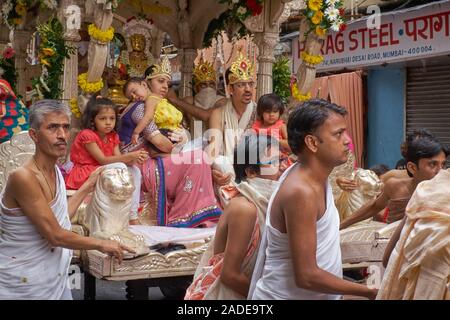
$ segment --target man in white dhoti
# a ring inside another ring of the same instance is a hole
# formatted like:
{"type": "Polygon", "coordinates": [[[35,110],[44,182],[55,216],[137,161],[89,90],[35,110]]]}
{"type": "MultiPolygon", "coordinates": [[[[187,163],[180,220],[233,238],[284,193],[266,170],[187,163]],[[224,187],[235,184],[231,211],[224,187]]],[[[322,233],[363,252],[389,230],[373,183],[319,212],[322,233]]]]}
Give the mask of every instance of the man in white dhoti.
{"type": "Polygon", "coordinates": [[[244,132],[251,127],[256,118],[256,104],[252,101],[255,82],[253,72],[253,65],[241,52],[238,58],[226,72],[225,77],[229,86],[229,91],[232,98],[219,100],[216,104],[217,108],[213,109],[209,122],[209,137],[210,144],[207,148],[207,153],[213,161],[212,172],[214,182],[216,186],[224,186],[231,182],[234,175],[233,164],[233,154],[235,146],[238,144],[244,132]]]}
{"type": "Polygon", "coordinates": [[[65,155],[70,124],[70,109],[56,100],[43,100],[34,104],[30,109],[29,120],[30,128],[29,133],[36,146],[35,155],[21,167],[11,173],[0,197],[0,299],[72,299],[71,293],[68,287],[68,271],[72,255],[71,249],[96,249],[122,260],[123,250],[131,250],[114,241],[84,237],[70,231],[71,227],[70,219],[86,195],[93,190],[100,171],[96,171],[68,202],[67,199],[64,181],[60,171],[56,165],[57,159],[65,155]]]}
{"type": "Polygon", "coordinates": [[[333,168],[347,162],[349,143],[345,121],[346,109],[324,100],[314,99],[303,104],[293,111],[288,122],[288,141],[292,151],[299,157],[299,162],[291,166],[280,179],[280,185],[271,197],[267,212],[266,225],[250,287],[249,299],[340,299],[342,294],[356,295],[374,299],[377,291],[360,284],[353,283],[342,279],[342,268],[339,233],[339,215],[334,203],[332,191],[328,179],[333,168]]]}

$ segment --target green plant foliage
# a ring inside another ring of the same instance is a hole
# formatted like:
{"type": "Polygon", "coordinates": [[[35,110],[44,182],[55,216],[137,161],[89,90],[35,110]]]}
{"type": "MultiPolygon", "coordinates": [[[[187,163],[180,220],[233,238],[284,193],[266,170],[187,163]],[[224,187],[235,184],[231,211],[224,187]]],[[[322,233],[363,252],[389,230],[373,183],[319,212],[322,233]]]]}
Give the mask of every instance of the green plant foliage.
{"type": "Polygon", "coordinates": [[[66,45],[63,35],[64,33],[62,24],[55,18],[50,18],[46,24],[39,25],[37,29],[41,38],[39,57],[42,68],[42,73],[40,77],[32,80],[33,87],[36,89],[39,98],[54,99],[60,99],[62,94],[61,79],[64,69],[64,59],[70,57],[70,54],[74,52],[74,48],[66,45]]]}
{"type": "Polygon", "coordinates": [[[290,87],[291,71],[289,65],[289,59],[285,57],[281,57],[276,60],[273,66],[273,92],[279,96],[286,105],[291,94],[290,87]]]}
{"type": "Polygon", "coordinates": [[[219,0],[219,3],[228,3],[230,9],[221,14],[218,19],[213,19],[208,26],[207,30],[204,37],[203,44],[204,47],[210,47],[213,41],[221,32],[226,31],[230,40],[235,41],[251,34],[242,22],[252,16],[256,16],[261,14],[263,10],[263,0],[239,0],[235,1],[229,0],[219,0]]]}

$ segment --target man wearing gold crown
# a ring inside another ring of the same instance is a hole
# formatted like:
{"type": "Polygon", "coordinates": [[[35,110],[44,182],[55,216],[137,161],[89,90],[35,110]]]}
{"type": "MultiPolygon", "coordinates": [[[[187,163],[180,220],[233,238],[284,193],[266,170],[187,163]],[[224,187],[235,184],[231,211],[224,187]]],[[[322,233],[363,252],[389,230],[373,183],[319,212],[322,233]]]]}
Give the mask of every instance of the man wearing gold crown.
{"type": "Polygon", "coordinates": [[[209,119],[212,111],[215,106],[216,102],[224,98],[223,96],[217,94],[216,75],[215,69],[211,63],[202,59],[200,61],[194,68],[193,75],[193,79],[195,96],[189,96],[180,100],[172,89],[168,95],[168,99],[188,116],[190,120],[190,131],[192,139],[196,139],[202,137],[204,131],[209,127],[209,119]]]}
{"type": "Polygon", "coordinates": [[[234,148],[241,138],[245,130],[250,129],[256,117],[256,105],[252,100],[255,83],[253,68],[253,64],[240,52],[238,59],[234,61],[230,68],[226,71],[225,78],[228,84],[229,90],[231,97],[220,100],[216,103],[217,108],[214,108],[209,119],[209,137],[210,144],[207,149],[207,154],[214,160],[212,173],[216,186],[224,186],[229,184],[234,174],[229,174],[234,172],[232,164],[234,148]]]}

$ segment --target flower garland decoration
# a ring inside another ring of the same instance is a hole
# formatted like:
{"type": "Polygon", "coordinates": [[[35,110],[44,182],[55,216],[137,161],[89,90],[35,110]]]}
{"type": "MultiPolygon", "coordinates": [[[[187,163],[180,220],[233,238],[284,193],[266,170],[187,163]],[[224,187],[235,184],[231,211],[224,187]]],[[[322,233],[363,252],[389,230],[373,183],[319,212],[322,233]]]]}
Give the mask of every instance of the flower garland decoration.
{"type": "Polygon", "coordinates": [[[92,38],[103,44],[106,44],[110,42],[114,37],[114,29],[111,25],[105,32],[100,29],[94,24],[90,24],[88,27],[88,33],[90,36],[92,38]]]}
{"type": "Polygon", "coordinates": [[[73,98],[70,101],[70,107],[71,111],[75,118],[80,119],[82,115],[80,110],[78,106],[77,99],[73,98]]]}
{"type": "Polygon", "coordinates": [[[311,99],[311,95],[312,94],[308,93],[305,95],[300,94],[298,87],[297,81],[295,81],[295,82],[292,86],[292,94],[293,98],[297,100],[302,102],[307,100],[311,99]]]}
{"type": "Polygon", "coordinates": [[[32,79],[32,85],[35,90],[35,95],[40,99],[60,99],[62,94],[61,81],[61,77],[64,71],[64,62],[65,58],[69,58],[74,51],[73,47],[67,45],[64,39],[64,30],[60,21],[55,18],[51,18],[48,22],[37,27],[41,40],[38,57],[41,65],[41,76],[32,79]]]}
{"type": "Polygon", "coordinates": [[[87,79],[87,73],[83,73],[78,76],[78,83],[80,87],[84,92],[89,93],[93,93],[98,92],[103,88],[104,84],[102,79],[96,82],[88,82],[87,79]]]}
{"type": "Polygon", "coordinates": [[[345,12],[342,0],[307,0],[307,7],[303,10],[303,14],[306,18],[309,23],[309,29],[307,33],[311,32],[315,32],[316,35],[323,38],[329,30],[335,31],[337,32],[345,30],[346,25],[343,17],[345,12]]]}
{"type": "Polygon", "coordinates": [[[14,92],[16,92],[17,73],[14,62],[15,52],[12,47],[7,46],[4,50],[1,56],[0,57],[0,76],[6,80],[11,86],[14,92]]]}
{"type": "Polygon", "coordinates": [[[321,55],[311,55],[305,51],[301,53],[301,56],[303,61],[304,61],[309,64],[314,65],[320,64],[324,59],[325,58],[321,55]]]}
{"type": "Polygon", "coordinates": [[[229,38],[233,40],[237,40],[251,34],[250,33],[242,22],[248,18],[260,15],[263,11],[264,0],[219,0],[219,3],[225,3],[229,5],[229,9],[220,15],[217,19],[213,19],[210,23],[204,37],[203,43],[204,47],[209,47],[212,45],[212,41],[223,31],[227,31],[229,38]]]}
{"type": "Polygon", "coordinates": [[[14,29],[23,24],[28,11],[31,11],[39,7],[45,9],[55,10],[59,4],[59,0],[6,0],[3,4],[1,10],[1,17],[4,22],[8,27],[10,29],[14,29]]]}

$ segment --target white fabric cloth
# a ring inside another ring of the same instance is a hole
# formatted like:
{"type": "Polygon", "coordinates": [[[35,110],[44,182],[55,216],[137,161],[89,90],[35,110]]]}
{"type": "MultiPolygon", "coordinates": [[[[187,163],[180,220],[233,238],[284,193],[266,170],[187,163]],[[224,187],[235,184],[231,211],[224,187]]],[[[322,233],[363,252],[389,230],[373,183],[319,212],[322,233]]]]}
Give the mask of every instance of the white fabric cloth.
{"type": "MultiPolygon", "coordinates": [[[[281,177],[279,186],[272,196],[269,203],[266,220],[266,225],[259,250],[258,257],[252,279],[249,292],[249,299],[256,300],[294,299],[303,300],[329,300],[340,299],[341,295],[326,294],[303,289],[296,286],[294,279],[294,274],[292,258],[287,234],[281,232],[270,225],[270,215],[272,204],[283,182],[290,172],[297,165],[292,165],[281,177]]],[[[339,227],[339,215],[334,203],[332,191],[328,182],[326,200],[327,206],[326,211],[322,217],[317,221],[317,240],[316,257],[318,266],[322,269],[333,274],[338,277],[342,278],[342,266],[340,246],[339,227]]]]}
{"type": "MultiPolygon", "coordinates": [[[[6,208],[0,199],[1,210],[0,215],[0,299],[29,299],[44,300],[71,299],[70,290],[68,292],[68,273],[72,255],[72,250],[60,247],[52,248],[49,242],[41,236],[33,223],[22,213],[20,208],[6,208]]],[[[68,213],[67,199],[64,181],[59,169],[55,167],[57,175],[57,191],[55,199],[51,202],[50,206],[60,226],[67,230],[72,229],[68,213]]]]}
{"type": "Polygon", "coordinates": [[[168,243],[175,243],[188,245],[194,243],[202,242],[206,239],[215,235],[215,227],[209,228],[182,228],[159,226],[131,225],[128,230],[135,234],[143,236],[147,246],[152,246],[159,243],[167,244],[168,243]]]}
{"type": "Polygon", "coordinates": [[[440,171],[433,179],[421,182],[417,187],[408,204],[405,212],[406,220],[398,241],[390,257],[377,297],[380,300],[450,300],[450,169],[440,171]]]}
{"type": "MultiPolygon", "coordinates": [[[[260,241],[260,235],[264,229],[266,212],[270,197],[278,185],[278,181],[259,178],[249,178],[237,185],[240,194],[253,203],[257,209],[257,218],[250,243],[247,246],[247,251],[241,267],[243,273],[250,278],[253,272],[257,257],[258,249],[260,241]]],[[[242,300],[246,298],[220,281],[220,275],[216,274],[219,264],[221,269],[223,265],[223,253],[220,253],[221,258],[217,260],[212,266],[210,260],[214,255],[214,240],[212,240],[209,246],[203,255],[195,273],[193,282],[187,292],[188,299],[198,299],[199,294],[203,293],[203,300],[242,300]]]]}
{"type": "Polygon", "coordinates": [[[131,173],[133,177],[133,180],[135,188],[133,192],[132,199],[130,216],[130,220],[133,220],[138,219],[138,212],[140,200],[140,195],[142,176],[141,172],[137,166],[129,166],[128,169],[131,173]]]}
{"type": "MultiPolygon", "coordinates": [[[[234,151],[235,147],[239,142],[246,129],[250,128],[254,119],[256,110],[256,105],[253,101],[248,104],[246,110],[242,115],[240,119],[234,107],[231,99],[229,99],[222,109],[222,127],[223,139],[221,142],[221,154],[215,158],[212,164],[212,169],[217,170],[223,173],[227,174],[231,173],[231,185],[234,185],[235,174],[233,165],[234,151]]],[[[228,205],[228,199],[226,199],[220,190],[221,188],[215,186],[215,192],[219,198],[222,206],[228,205]]]]}
{"type": "Polygon", "coordinates": [[[248,104],[246,110],[242,115],[240,119],[232,103],[231,98],[225,105],[222,110],[222,120],[223,142],[223,152],[222,154],[233,162],[234,149],[236,145],[240,140],[245,130],[249,128],[249,124],[254,116],[256,105],[253,101],[248,104]]]}

